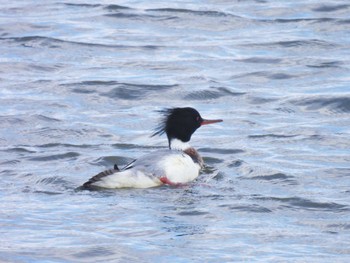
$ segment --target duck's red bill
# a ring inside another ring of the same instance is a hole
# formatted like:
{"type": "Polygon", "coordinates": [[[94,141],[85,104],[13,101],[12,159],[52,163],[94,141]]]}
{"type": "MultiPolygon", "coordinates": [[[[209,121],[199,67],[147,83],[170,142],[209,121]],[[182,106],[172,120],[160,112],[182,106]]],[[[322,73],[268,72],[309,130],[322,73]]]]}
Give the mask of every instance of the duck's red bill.
{"type": "Polygon", "coordinates": [[[222,119],[210,120],[203,119],[201,123],[201,126],[204,125],[216,123],[224,121],[222,119]]]}

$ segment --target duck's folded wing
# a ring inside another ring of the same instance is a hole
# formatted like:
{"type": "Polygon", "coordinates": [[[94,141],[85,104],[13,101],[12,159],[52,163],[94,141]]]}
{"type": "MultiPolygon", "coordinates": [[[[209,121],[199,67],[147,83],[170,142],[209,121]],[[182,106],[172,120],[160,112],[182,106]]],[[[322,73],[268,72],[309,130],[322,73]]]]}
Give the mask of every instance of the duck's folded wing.
{"type": "Polygon", "coordinates": [[[120,171],[119,170],[117,167],[112,168],[114,169],[109,169],[99,173],[91,178],[81,186],[84,188],[88,188],[86,189],[93,188],[95,183],[99,181],[103,178],[111,175],[120,171]]]}

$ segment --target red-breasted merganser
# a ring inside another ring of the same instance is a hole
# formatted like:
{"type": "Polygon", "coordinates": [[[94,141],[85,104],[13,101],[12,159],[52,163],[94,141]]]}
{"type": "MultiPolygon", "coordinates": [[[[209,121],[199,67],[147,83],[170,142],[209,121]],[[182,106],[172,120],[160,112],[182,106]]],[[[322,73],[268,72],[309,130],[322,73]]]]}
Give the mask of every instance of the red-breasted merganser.
{"type": "Polygon", "coordinates": [[[146,188],[159,186],[165,184],[176,186],[190,182],[197,178],[203,165],[203,160],[196,150],[188,144],[192,135],[200,126],[220,122],[222,119],[210,120],[203,119],[197,110],[189,107],[184,108],[173,108],[160,111],[165,117],[152,136],[166,134],[168,139],[169,149],[160,150],[147,154],[132,162],[121,170],[115,165],[114,169],[107,170],[98,174],[82,185],[86,188],[146,188]]]}

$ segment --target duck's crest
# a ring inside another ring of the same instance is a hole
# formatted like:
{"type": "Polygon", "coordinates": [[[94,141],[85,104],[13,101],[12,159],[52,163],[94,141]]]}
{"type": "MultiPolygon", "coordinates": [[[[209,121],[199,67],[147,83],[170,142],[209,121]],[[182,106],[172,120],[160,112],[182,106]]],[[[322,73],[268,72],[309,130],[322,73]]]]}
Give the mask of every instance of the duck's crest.
{"type": "Polygon", "coordinates": [[[177,108],[166,108],[164,109],[156,111],[159,112],[162,116],[162,118],[159,124],[155,129],[154,133],[150,136],[153,137],[159,134],[159,136],[164,134],[165,132],[166,134],[166,127],[167,121],[170,115],[173,114],[176,109],[177,108]]]}

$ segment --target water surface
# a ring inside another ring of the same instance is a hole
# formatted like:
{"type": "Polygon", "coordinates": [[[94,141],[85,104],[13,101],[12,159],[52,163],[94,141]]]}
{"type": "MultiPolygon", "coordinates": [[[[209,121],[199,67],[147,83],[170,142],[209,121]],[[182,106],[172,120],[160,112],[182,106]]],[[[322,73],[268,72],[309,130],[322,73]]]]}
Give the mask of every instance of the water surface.
{"type": "Polygon", "coordinates": [[[350,6],[347,1],[222,1],[122,1],[115,3],[108,1],[50,1],[40,2],[27,0],[3,3],[0,8],[0,196],[0,262],[230,262],[234,261],[285,262],[347,262],[350,258],[350,90],[349,86],[350,50],[350,6]],[[169,187],[97,191],[78,191],[74,190],[93,175],[117,163],[122,166],[138,156],[167,146],[166,136],[149,138],[159,119],[157,110],[174,106],[192,106],[199,110],[204,118],[222,118],[225,122],[201,128],[193,135],[191,143],[204,157],[206,167],[198,180],[185,187],[175,188],[169,187]]]}

